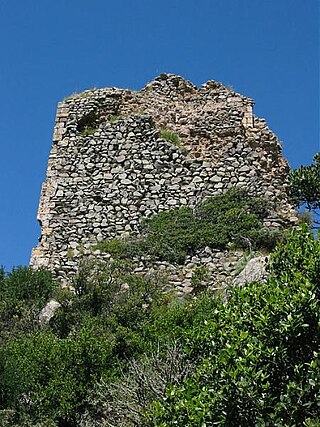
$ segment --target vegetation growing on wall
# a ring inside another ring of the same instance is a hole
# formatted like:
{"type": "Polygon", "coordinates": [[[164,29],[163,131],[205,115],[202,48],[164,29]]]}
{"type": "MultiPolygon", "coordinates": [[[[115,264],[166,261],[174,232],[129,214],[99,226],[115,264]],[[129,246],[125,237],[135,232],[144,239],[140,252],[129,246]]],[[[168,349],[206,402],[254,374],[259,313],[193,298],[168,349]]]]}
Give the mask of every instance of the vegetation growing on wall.
{"type": "Polygon", "coordinates": [[[206,199],[194,211],[187,207],[183,207],[161,212],[144,221],[142,235],[137,238],[115,239],[97,244],[97,248],[109,252],[116,257],[127,258],[141,254],[147,254],[155,258],[175,263],[183,263],[186,256],[207,246],[212,248],[225,249],[231,244],[244,249],[252,249],[263,248],[269,250],[273,248],[276,242],[282,235],[282,231],[270,230],[263,226],[263,219],[267,217],[269,212],[267,203],[264,199],[250,196],[243,189],[231,189],[227,193],[206,199]]]}
{"type": "Polygon", "coordinates": [[[113,114],[108,117],[108,121],[113,124],[116,123],[117,123],[117,122],[121,117],[121,116],[113,114]]]}
{"type": "Polygon", "coordinates": [[[181,141],[178,134],[177,133],[164,128],[162,128],[160,132],[160,136],[167,141],[170,142],[180,148],[181,146],[181,141]]]}
{"type": "Polygon", "coordinates": [[[81,118],[78,123],[77,128],[78,132],[79,132],[84,136],[88,136],[94,134],[99,124],[99,117],[97,113],[98,112],[92,111],[86,115],[81,118]]]}

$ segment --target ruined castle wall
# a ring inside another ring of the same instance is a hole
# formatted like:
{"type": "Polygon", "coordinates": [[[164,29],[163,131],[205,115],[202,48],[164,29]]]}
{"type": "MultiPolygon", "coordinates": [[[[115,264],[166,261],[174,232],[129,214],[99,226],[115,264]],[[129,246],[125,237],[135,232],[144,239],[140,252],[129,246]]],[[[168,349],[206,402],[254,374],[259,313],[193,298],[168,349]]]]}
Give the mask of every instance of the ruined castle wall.
{"type": "MultiPolygon", "coordinates": [[[[264,121],[252,116],[253,101],[214,82],[209,82],[198,88],[180,77],[172,75],[161,75],[139,92],[114,88],[91,90],[65,100],[58,105],[52,148],[48,163],[47,176],[42,188],[38,216],[41,227],[41,236],[38,246],[32,252],[31,265],[49,267],[60,278],[76,270],[80,254],[91,250],[92,246],[99,241],[139,231],[141,227],[141,219],[161,211],[185,205],[195,207],[203,198],[223,192],[233,186],[245,186],[252,194],[266,196],[275,209],[267,225],[276,226],[295,219],[292,209],[286,198],[286,175],[289,167],[281,154],[281,148],[277,137],[269,130],[264,121]],[[161,127],[176,132],[182,142],[180,147],[161,139],[161,127]]],[[[214,267],[217,257],[225,262],[223,253],[210,255],[214,267]]]]}

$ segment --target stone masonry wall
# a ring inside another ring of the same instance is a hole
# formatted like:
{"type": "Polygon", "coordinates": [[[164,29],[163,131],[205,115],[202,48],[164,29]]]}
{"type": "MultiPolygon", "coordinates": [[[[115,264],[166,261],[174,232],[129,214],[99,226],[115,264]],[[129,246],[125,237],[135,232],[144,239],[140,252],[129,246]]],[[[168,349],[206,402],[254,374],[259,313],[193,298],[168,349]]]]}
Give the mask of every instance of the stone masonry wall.
{"type": "MultiPolygon", "coordinates": [[[[140,91],[112,88],[91,90],[65,99],[58,106],[52,147],[48,163],[47,176],[42,188],[38,216],[41,227],[41,237],[38,245],[32,252],[31,265],[36,268],[42,266],[50,268],[59,277],[63,278],[76,271],[80,254],[89,253],[96,242],[140,230],[141,219],[161,211],[186,205],[192,208],[206,197],[224,192],[232,186],[244,186],[254,195],[262,195],[268,198],[274,209],[272,216],[267,220],[267,225],[277,227],[296,220],[294,212],[287,200],[286,189],[287,163],[281,154],[281,147],[277,138],[269,129],[264,121],[255,117],[252,112],[253,101],[230,90],[219,83],[210,81],[198,88],[191,83],[176,75],[162,74],[140,91]],[[162,128],[178,133],[181,141],[181,147],[176,146],[160,137],[162,128]]],[[[234,268],[234,259],[229,265],[224,253],[210,255],[212,273],[234,268]]]]}

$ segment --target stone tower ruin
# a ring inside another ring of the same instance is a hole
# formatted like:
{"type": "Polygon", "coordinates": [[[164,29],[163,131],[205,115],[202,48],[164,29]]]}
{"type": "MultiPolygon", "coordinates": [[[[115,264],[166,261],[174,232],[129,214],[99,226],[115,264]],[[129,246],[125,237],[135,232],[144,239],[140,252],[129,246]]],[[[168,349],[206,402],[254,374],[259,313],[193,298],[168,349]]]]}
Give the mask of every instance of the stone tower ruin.
{"type": "Polygon", "coordinates": [[[46,179],[42,187],[38,216],[41,227],[41,235],[38,246],[32,251],[31,264],[34,268],[45,266],[62,278],[76,270],[80,253],[87,252],[99,241],[139,231],[142,218],[150,216],[161,211],[186,205],[192,208],[204,198],[224,192],[232,186],[244,186],[254,195],[267,197],[273,207],[272,217],[268,218],[267,225],[277,227],[296,219],[286,195],[286,179],[289,167],[282,155],[279,141],[263,120],[253,116],[253,101],[214,81],[209,81],[198,88],[190,82],[177,75],[162,74],[139,91],[115,88],[93,89],[70,97],[59,103],[46,179]],[[163,131],[175,133],[179,138],[175,144],[165,139],[163,131]]]}

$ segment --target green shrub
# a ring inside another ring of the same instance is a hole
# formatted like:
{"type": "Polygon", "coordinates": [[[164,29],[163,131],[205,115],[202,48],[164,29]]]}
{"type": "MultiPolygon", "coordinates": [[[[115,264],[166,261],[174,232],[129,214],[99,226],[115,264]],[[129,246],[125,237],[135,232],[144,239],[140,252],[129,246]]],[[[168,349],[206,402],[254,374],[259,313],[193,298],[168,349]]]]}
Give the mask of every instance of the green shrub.
{"type": "Polygon", "coordinates": [[[177,133],[170,131],[167,129],[162,128],[160,132],[160,136],[165,140],[180,148],[181,148],[181,141],[177,133]]]}
{"type": "Polygon", "coordinates": [[[313,158],[313,163],[308,166],[301,166],[297,169],[290,172],[289,177],[289,194],[294,205],[298,207],[300,206],[304,206],[313,214],[315,223],[319,223],[316,219],[318,216],[320,204],[320,153],[317,153],[313,158]]]}
{"type": "MultiPolygon", "coordinates": [[[[187,300],[174,300],[160,293],[156,283],[130,273],[130,264],[125,260],[104,264],[91,263],[83,265],[73,282],[74,291],[54,291],[62,306],[44,330],[29,330],[23,334],[17,334],[7,326],[11,334],[0,346],[0,419],[3,425],[57,425],[69,427],[79,425],[81,415],[90,412],[92,425],[103,425],[114,421],[106,408],[117,410],[129,402],[131,407],[119,416],[123,426],[200,426],[204,425],[237,426],[318,426],[320,410],[320,358],[320,313],[319,294],[320,272],[320,243],[305,225],[291,234],[286,243],[281,243],[271,257],[270,278],[266,284],[253,283],[241,288],[232,288],[226,301],[208,292],[187,300]],[[181,374],[180,355],[186,365],[193,367],[187,376],[181,374]],[[178,343],[180,351],[172,357],[168,351],[172,343],[178,343]],[[104,385],[104,396],[91,397],[98,391],[101,381],[104,385]],[[132,421],[132,413],[137,408],[139,416],[132,421]],[[99,406],[91,406],[95,398],[99,406]],[[154,386],[160,386],[160,395],[154,386]],[[169,376],[161,375],[169,371],[169,376]]],[[[0,278],[2,300],[16,300],[24,306],[47,298],[51,293],[47,273],[22,270],[0,278]]],[[[195,279],[203,278],[206,272],[199,270],[195,279]]]]}
{"type": "MultiPolygon", "coordinates": [[[[105,390],[115,389],[126,394],[125,400],[108,403],[109,393],[99,397],[99,408],[110,407],[114,404],[122,406],[127,402],[134,402],[121,413],[122,417],[118,425],[129,426],[137,425],[150,426],[198,426],[202,425],[239,426],[317,426],[320,412],[320,360],[319,356],[320,340],[320,308],[319,299],[320,265],[320,244],[305,226],[304,228],[293,232],[286,243],[281,243],[272,257],[270,270],[271,276],[266,284],[253,283],[241,288],[232,288],[227,302],[210,293],[202,294],[188,301],[175,301],[166,305],[159,305],[154,308],[150,320],[143,328],[143,334],[149,343],[158,343],[160,349],[165,349],[168,342],[178,341],[182,346],[183,352],[194,368],[186,380],[176,377],[168,381],[165,395],[150,394],[154,400],[146,411],[148,400],[137,401],[136,379],[128,376],[121,377],[119,384],[105,386],[105,390]],[[139,421],[132,422],[132,411],[136,407],[139,421]],[[122,387],[128,381],[128,387],[122,387]]],[[[98,420],[113,423],[114,413],[94,413],[98,420]]],[[[144,378],[139,369],[134,370],[143,383],[144,378]]]]}
{"type": "Polygon", "coordinates": [[[282,231],[271,231],[265,228],[262,221],[268,214],[268,203],[264,199],[249,196],[245,190],[231,189],[224,194],[208,198],[199,205],[194,212],[189,208],[182,208],[164,212],[154,216],[146,221],[146,230],[148,235],[146,240],[152,236],[158,241],[158,245],[164,243],[175,252],[181,253],[178,263],[182,261],[183,253],[191,253],[195,250],[207,246],[220,249],[226,248],[228,244],[233,243],[240,248],[249,249],[265,248],[270,249],[274,248],[277,241],[282,235],[282,231]]]}
{"type": "Polygon", "coordinates": [[[168,385],[166,398],[153,403],[145,417],[143,425],[154,426],[196,426],[203,425],[238,426],[299,426],[316,424],[320,413],[320,360],[319,356],[320,340],[319,269],[320,250],[319,243],[307,229],[294,231],[287,244],[282,244],[272,258],[271,276],[266,285],[253,283],[243,288],[236,288],[232,290],[229,301],[225,304],[216,300],[216,307],[208,313],[206,318],[201,321],[201,317],[188,328],[184,337],[190,357],[196,358],[200,362],[193,375],[178,386],[168,385]]]}
{"type": "Polygon", "coordinates": [[[143,225],[142,236],[110,241],[99,243],[97,247],[121,258],[129,258],[133,256],[147,254],[157,259],[168,261],[174,263],[183,263],[187,255],[207,246],[218,249],[225,249],[231,243],[240,248],[252,250],[260,248],[271,250],[275,247],[276,242],[285,236],[282,230],[269,230],[263,226],[263,220],[268,214],[268,205],[265,200],[249,196],[244,190],[233,189],[222,195],[208,198],[197,207],[194,212],[188,206],[161,212],[145,220],[143,225]]]}
{"type": "Polygon", "coordinates": [[[196,217],[213,222],[219,222],[220,218],[227,214],[230,210],[237,209],[249,213],[254,214],[258,219],[263,220],[269,213],[268,201],[260,197],[254,197],[249,195],[245,189],[231,188],[226,193],[208,198],[196,208],[196,217]]]}
{"type": "Polygon", "coordinates": [[[199,266],[194,269],[192,273],[191,284],[195,291],[198,292],[199,290],[203,290],[204,282],[208,280],[210,276],[210,272],[206,266],[199,266]]]}
{"type": "Polygon", "coordinates": [[[116,123],[120,118],[121,116],[114,114],[115,115],[111,115],[108,117],[108,121],[112,124],[116,123]]]}
{"type": "Polygon", "coordinates": [[[139,358],[151,343],[144,337],[143,330],[145,326],[151,319],[153,307],[163,299],[159,289],[154,283],[131,273],[125,262],[102,264],[90,263],[82,265],[72,283],[74,291],[64,290],[55,290],[55,296],[62,305],[47,327],[42,330],[30,331],[26,334],[17,336],[11,335],[0,349],[0,409],[11,409],[18,425],[28,425],[27,420],[33,425],[47,418],[60,425],[71,426],[78,425],[77,417],[85,410],[87,395],[95,383],[103,377],[105,381],[111,381],[118,377],[121,370],[125,370],[130,358],[139,358]]]}
{"type": "Polygon", "coordinates": [[[83,324],[78,334],[62,340],[49,331],[36,332],[12,341],[0,351],[0,364],[1,368],[0,379],[2,391],[2,406],[12,408],[19,414],[27,414],[36,422],[48,417],[56,421],[67,423],[66,425],[75,425],[75,415],[82,405],[88,390],[107,368],[111,368],[110,364],[113,360],[112,355],[114,343],[112,336],[108,337],[103,334],[98,322],[90,320],[83,324]]]}
{"type": "Polygon", "coordinates": [[[96,130],[96,128],[91,126],[86,126],[81,132],[82,135],[85,136],[89,136],[94,134],[96,130]]]}
{"type": "Polygon", "coordinates": [[[5,275],[3,269],[0,273],[0,341],[4,339],[9,334],[14,334],[36,328],[38,324],[38,316],[40,311],[49,300],[56,285],[50,272],[44,269],[36,270],[25,267],[19,267],[14,269],[9,274],[5,275]]]}
{"type": "MultiPolygon", "coordinates": [[[[271,257],[270,272],[275,278],[285,282],[291,282],[299,275],[301,275],[302,280],[309,280],[312,284],[320,283],[320,240],[313,235],[310,231],[310,227],[304,224],[296,230],[291,231],[290,237],[286,243],[280,243],[271,257]]],[[[315,290],[319,296],[319,289],[316,287],[315,290]]]]}
{"type": "Polygon", "coordinates": [[[125,250],[125,248],[124,241],[119,239],[111,239],[107,241],[99,242],[95,247],[95,248],[109,253],[114,256],[119,257],[120,257],[124,254],[125,250]]]}
{"type": "Polygon", "coordinates": [[[77,129],[80,134],[84,136],[88,136],[94,134],[99,125],[100,119],[99,115],[97,111],[93,111],[83,116],[79,121],[77,125],[77,129]]]}
{"type": "Polygon", "coordinates": [[[149,316],[152,304],[156,303],[161,297],[160,290],[155,283],[131,272],[131,267],[124,260],[115,262],[98,264],[90,262],[82,264],[77,274],[72,281],[72,286],[74,293],[63,294],[58,300],[62,306],[57,312],[56,316],[51,320],[51,326],[58,336],[64,337],[81,327],[82,320],[88,317],[98,317],[103,319],[107,328],[119,325],[126,328],[139,329],[145,319],[149,316]]]}
{"type": "Polygon", "coordinates": [[[166,388],[169,382],[178,384],[191,374],[192,366],[180,343],[174,342],[157,348],[139,360],[134,359],[129,362],[128,371],[122,374],[119,381],[112,383],[101,381],[96,387],[89,398],[90,404],[89,410],[85,413],[81,420],[81,425],[92,426],[105,425],[101,419],[107,422],[109,427],[127,427],[140,426],[142,416],[153,400],[166,398],[166,388]]]}
{"type": "Polygon", "coordinates": [[[30,301],[34,302],[37,301],[40,305],[47,300],[51,293],[54,287],[54,283],[50,272],[44,269],[36,270],[26,267],[19,267],[13,269],[6,277],[2,271],[1,276],[1,286],[0,290],[2,299],[30,301]]]}
{"type": "Polygon", "coordinates": [[[131,258],[135,256],[140,254],[141,250],[139,243],[139,239],[132,236],[131,238],[112,239],[105,241],[100,242],[94,247],[104,252],[110,253],[114,258],[131,258]]]}
{"type": "Polygon", "coordinates": [[[0,285],[3,280],[4,280],[5,276],[5,271],[3,266],[0,266],[0,285]]]}
{"type": "Polygon", "coordinates": [[[183,206],[182,208],[165,211],[153,216],[145,221],[144,226],[145,237],[141,243],[141,247],[144,253],[150,254],[156,258],[172,262],[183,263],[186,256],[190,251],[200,248],[204,239],[203,230],[200,223],[194,216],[191,209],[183,206]]]}

